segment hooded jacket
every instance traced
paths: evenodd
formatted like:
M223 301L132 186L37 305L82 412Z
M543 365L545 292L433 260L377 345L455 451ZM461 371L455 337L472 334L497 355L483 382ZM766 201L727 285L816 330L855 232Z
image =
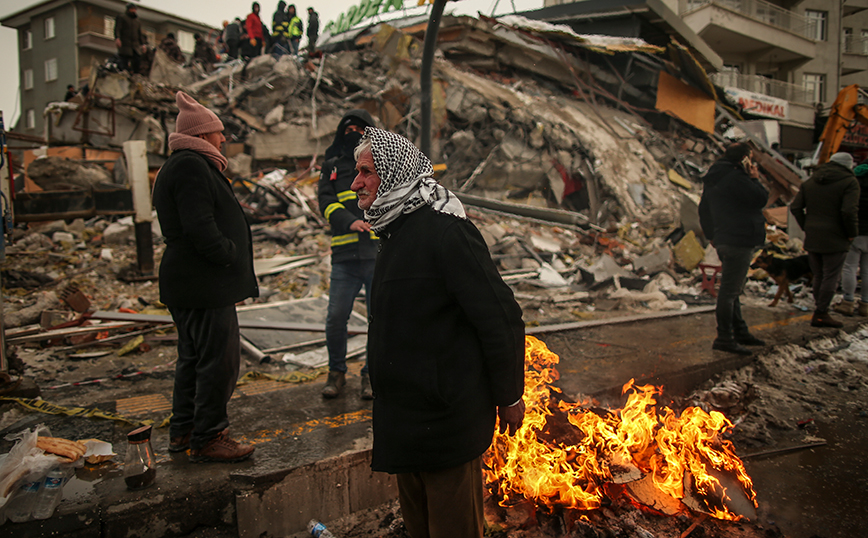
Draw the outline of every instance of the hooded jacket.
M747 174L741 164L725 159L721 159L715 162L703 178L703 191L699 207L700 222L704 235L716 245L725 245L741 247L755 247L765 243L765 219L762 213L768 199L768 192L758 181Z
M289 5L287 8L286 18L288 22L288 35L290 39L300 39L303 32L303 24L294 5ZM289 13L289 8L293 8L293 14Z
M289 22L287 14L285 10L287 4L282 0L277 3L277 8L273 15L272 24L272 31L275 36L289 37L288 28L288 22Z
M790 210L805 234L804 248L809 252L821 254L849 251L851 239L859 235L859 224L858 220L860 191L860 185L853 172L843 165L833 162L829 162L818 167L809 179L803 183L798 193L790 205Z
M358 196L349 188L356 175L353 151L356 147L345 139L344 131L350 123L361 123L367 126L374 126L375 122L369 113L359 108L346 113L340 121L333 143L326 151L318 186L318 201L320 210L330 224L332 233L331 246L333 263L337 262L357 260L372 260L376 258L378 247L378 238L373 232L361 233L350 230L350 225L357 220L364 220L364 212L358 206Z

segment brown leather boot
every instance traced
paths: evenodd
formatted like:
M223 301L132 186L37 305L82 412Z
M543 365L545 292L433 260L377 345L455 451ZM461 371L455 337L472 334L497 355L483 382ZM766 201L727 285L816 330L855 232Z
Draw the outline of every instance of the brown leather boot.
M327 382L321 393L323 397L329 399L336 398L341 392L346 383L346 376L345 372L333 371L329 371Z
M855 302L842 299L833 309L837 312L842 314L846 316L853 316L854 312Z
M189 458L191 462L221 462L230 463L242 461L250 457L255 450L253 446L242 444L229 437L228 430L225 430L216 437L207 443L203 448L191 450Z
M818 327L843 328L843 323L835 319L827 312L823 312L815 311L812 317L811 326Z
M858 315L861 316L868 316L868 302L860 301L859 300L858 307Z
M174 437L170 437L170 443L168 448L169 452L175 453L180 452L186 451L190 447L190 443L191 433L188 433L182 436Z

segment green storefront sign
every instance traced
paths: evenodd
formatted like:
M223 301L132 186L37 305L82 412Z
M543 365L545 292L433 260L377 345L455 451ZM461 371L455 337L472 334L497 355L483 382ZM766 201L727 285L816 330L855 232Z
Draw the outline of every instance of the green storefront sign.
M341 33L351 28L362 20L367 19L379 14L388 12L390 9L399 10L403 9L403 0L361 0L359 5L350 7L347 11L339 16L335 21L331 21L325 26L324 30L329 32L333 35Z

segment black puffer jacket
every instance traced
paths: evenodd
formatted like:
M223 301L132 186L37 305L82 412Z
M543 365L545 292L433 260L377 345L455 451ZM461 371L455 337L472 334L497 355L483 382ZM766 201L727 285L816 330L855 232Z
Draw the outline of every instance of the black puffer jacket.
M228 181L206 157L192 150L179 150L171 155L158 174L154 185L153 200L166 244L159 271L160 298L169 307L194 308L217 308L232 305L247 298L259 295L254 269L250 228Z
M372 469L392 473L431 471L461 465L484 453L492 439L497 406L510 406L522 396L524 384L524 328L521 311L509 287L502 281L478 229L470 222L423 206L388 225L382 236L382 249L377 259L369 308L368 360L370 376L375 395L373 411L374 439Z
M722 159L713 164L703 179L704 186L699 208L700 223L705 236L716 245L725 245L743 247L753 247L763 245L765 241L765 218L762 211L768 201L768 193L758 180L750 177L741 165Z
M361 122L369 126L375 126L373 118L365 110L351 110L345 114L338 126L333 144L327 150L318 185L318 202L320 210L330 224L332 236L331 242L332 262L338 262L356 260L371 260L376 258L378 246L377 237L373 232L361 233L350 230L350 225L357 220L364 220L364 212L358 206L358 198L350 187L356 175L353 153L354 147L344 139L344 130L351 121Z
M846 167L834 162L828 162L818 167L809 179L804 182L790 205L790 210L805 234L804 248L809 252L818 253L848 252L851 239L859 235L858 215L859 211L860 186L852 171Z

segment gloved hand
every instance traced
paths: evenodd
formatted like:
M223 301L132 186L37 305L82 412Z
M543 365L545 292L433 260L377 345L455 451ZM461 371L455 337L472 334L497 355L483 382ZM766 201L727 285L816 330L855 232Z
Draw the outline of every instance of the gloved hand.
M256 39L254 38L250 38L250 43L252 46L256 46Z

